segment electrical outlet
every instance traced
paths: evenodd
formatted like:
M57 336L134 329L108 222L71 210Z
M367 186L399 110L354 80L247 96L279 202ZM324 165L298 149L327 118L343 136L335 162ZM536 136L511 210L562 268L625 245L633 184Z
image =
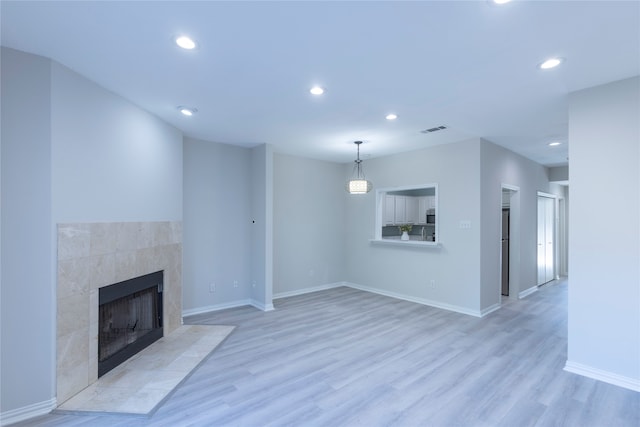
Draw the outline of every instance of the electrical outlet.
M433 289L434 287L435 289L436 283L435 285L435 280L431 279L429 283L429 287Z
M252 282L252 287L255 288L256 286L256 282L254 279Z
M233 285L234 288L236 288L240 285L239 284L238 280L234 280Z
M312 269L310 270L309 271L309 277L313 277L315 275L315 271Z
M461 220L459 223L459 228L462 229L470 229L471 227L471 221L469 220Z
M209 291L210 293L214 293L216 291L216 287L215 283L210 283L209 287Z

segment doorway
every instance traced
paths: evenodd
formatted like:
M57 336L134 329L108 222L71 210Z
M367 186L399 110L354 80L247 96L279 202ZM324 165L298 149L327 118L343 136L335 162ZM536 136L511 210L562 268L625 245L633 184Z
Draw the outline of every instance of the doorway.
M502 227L501 250L502 256L501 263L501 294L504 296L509 296L509 252L510 212L510 208L503 207L502 214L501 229Z
M537 204L537 285L540 286L555 279L556 264L555 260L556 256L556 242L555 244L556 229L555 225L556 219L556 196L539 192Z
M501 243L500 248L500 258L499 275L500 279L499 294L499 301L503 298L519 298L520 282L520 188L509 184L501 184L501 219L500 235L498 237Z

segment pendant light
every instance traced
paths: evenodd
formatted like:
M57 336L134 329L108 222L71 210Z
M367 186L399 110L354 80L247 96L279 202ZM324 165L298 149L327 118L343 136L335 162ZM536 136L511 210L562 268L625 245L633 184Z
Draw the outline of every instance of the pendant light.
M355 160L354 173L354 177L348 182L346 186L346 190L351 194L365 194L369 192L372 188L372 183L365 179L364 173L362 171L362 161L359 154L359 148L363 141L355 141L357 148L357 159Z

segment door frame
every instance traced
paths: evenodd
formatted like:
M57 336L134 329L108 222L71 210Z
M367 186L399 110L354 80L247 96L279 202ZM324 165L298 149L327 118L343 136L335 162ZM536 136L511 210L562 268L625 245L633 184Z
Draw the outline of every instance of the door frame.
M559 264L558 231L559 226L558 221L559 221L558 208L559 210L558 201L559 197L554 194L538 191L536 199L536 212L538 212L538 198L541 197L552 199L553 203L553 225L552 229L553 243L553 280L557 280L559 277ZM537 284L539 280L538 273L538 266L536 263L536 282L537 286L542 286L550 282L546 282L541 285ZM536 224L540 224L536 214Z
M502 194L506 189L509 193L509 202L510 216L509 223L510 227L509 244L509 295L503 298L519 298L520 290L520 250L521 244L520 240L521 220L521 206L520 187L510 184L502 183L500 193L500 205L497 210L499 221L502 222L502 207L503 209ZM502 246L501 242L502 238L501 227L499 227L496 238L499 243L498 272L498 277L502 278ZM503 301L501 281L498 290L498 301Z

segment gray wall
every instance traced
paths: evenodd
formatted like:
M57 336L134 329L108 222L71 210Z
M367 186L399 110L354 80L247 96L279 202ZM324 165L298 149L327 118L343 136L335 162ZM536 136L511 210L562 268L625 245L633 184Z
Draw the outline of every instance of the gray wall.
M73 222L182 221L183 138L181 132L121 97L101 87L58 63L51 62L51 175L53 224Z
M248 304L267 310L272 308L272 220L273 156L271 147L265 144L252 148L246 148L193 139L184 138L184 238L183 245L184 315L190 315L217 309ZM210 284L215 284L215 292L210 292Z
M569 263L571 267L571 285L569 289L569 333L568 364L581 367L588 371L601 371L627 378L640 388L640 128L640 78L636 77L570 94L569 118L571 205L569 239ZM594 224L607 226L600 239L594 239ZM602 222L603 215L612 214L612 220Z
M384 293L437 303L441 306L472 314L480 313L480 140L475 139L426 149L368 160L363 163L366 176L374 183L374 191L365 195L349 197L347 201L346 247L347 253L347 281ZM368 241L374 237L376 201L375 188L381 188L427 184L438 183L439 240L443 243L440 248L420 249L372 245ZM350 176L353 167L344 164L344 181ZM460 220L471 221L471 229L460 229ZM435 281L434 289L428 286L431 280Z
M53 61L52 69L51 109L53 213L55 222L178 221L182 219L182 135L180 131L127 101Z
M264 144L251 149L252 174L251 199L252 225L251 240L251 277L252 281L251 294L252 304L261 309L266 310L273 309L272 300L273 288L273 148L268 144Z
M344 165L336 163L315 160L281 154L274 154L274 279L273 290L275 295L293 294L302 290L344 281L346 277L345 224L346 204L348 196L345 190Z
M182 134L175 129L119 97L58 64L36 56L2 48L2 237L2 307L1 412L5 412L31 405L47 407L55 396L55 353L56 298L55 265L56 256L55 225L63 221L93 222L182 220Z
M250 149L188 138L184 139L184 187L183 262L183 308L187 313L192 310L250 299L250 289L251 201L252 174ZM210 283L215 283L215 293L210 292ZM234 281L238 281L238 287L233 286Z
M502 184L519 187L515 205L512 202L511 211L512 231L511 242L516 252L510 263L511 267L510 294L518 294L537 285L537 191L552 193L559 187L550 187L546 168L526 158L487 141L482 141L481 148L482 194L481 253L482 283L481 308L486 309L500 303L500 259Z
M4 412L36 403L49 401L55 396L55 311L53 233L51 210L51 196L50 61L3 47L1 53L1 144L1 206L1 243L0 334L2 341L0 348L0 411Z

